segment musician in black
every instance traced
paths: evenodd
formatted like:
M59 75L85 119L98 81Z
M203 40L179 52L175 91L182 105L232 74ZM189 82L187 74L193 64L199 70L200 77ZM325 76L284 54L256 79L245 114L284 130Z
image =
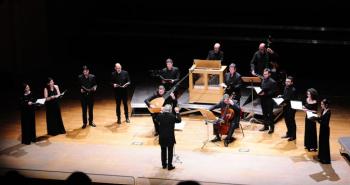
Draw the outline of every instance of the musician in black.
M128 111L128 107L127 100L128 100L127 93L127 89L131 83L129 75L127 71L123 70L122 71L122 67L120 63L116 63L115 66L115 71L112 73L111 82L114 89L114 94L116 102L116 107L117 123L121 125L121 114L120 109L121 101L123 101L124 111L125 118L127 123L130 123Z
M285 135L280 138L288 138L288 141L292 141L296 139L296 127L295 116L296 110L291 108L290 100L295 100L296 98L296 90L294 86L293 78L292 76L288 76L285 81L285 86L283 95L279 95L278 97L283 98L283 105L284 103L283 109L285 122L287 129L286 135Z
M330 164L331 162L330 149L330 144L329 140L330 134L330 129L329 125L330 123L331 111L329 105L329 100L327 99L323 99L321 102L321 114L319 118L317 118L317 120L320 124L319 138L319 142L318 161L319 161L323 164Z
M90 74L89 69L87 66L83 66L83 74L82 74L78 76L80 84L81 100L82 112L83 120L83 124L82 129L86 128L87 122L87 109L89 109L88 114L89 112L89 125L93 127L97 127L96 126L93 121L93 114L94 98L94 94L97 88L96 78L94 74Z
M47 131L48 135L50 135L54 136L60 134L64 134L66 133L63 122L61 114L60 103L61 94L58 84L57 86L52 78L48 78L47 84L45 88L44 89L44 96L46 99L45 103L46 107L46 113Z
M32 141L33 142L36 142L36 138L35 117L35 104L36 100L33 96L29 85L25 83L24 85L23 83L23 89L20 100L21 120L21 137L22 135L21 142L23 144L30 145Z
M255 52L252 58L250 63L251 67L251 71L252 75L257 76L262 76L265 68L271 68L275 69L275 67L277 64L277 60L278 56L271 48L267 48L265 44L266 43L260 43L258 50L258 51Z
M264 78L262 82L261 87L262 91L258 94L260 96L263 115L264 121L264 127L259 131L262 131L269 130L268 134L272 134L274 132L274 128L273 109L274 104L272 99L275 95L276 89L276 84L275 80L270 77L271 73L270 69L266 68L263 74ZM269 128L270 125L270 130Z
M214 46L213 50L210 50L208 53L207 60L219 60L223 61L224 59L224 52L220 50L220 45L219 43L215 43Z
M225 75L225 84L224 86L226 87L225 92L225 94L230 94L228 95L234 94L234 99L238 105L240 104L241 90L242 82L241 75L237 72L236 71L236 65L233 63L232 62L229 66L229 73L228 71Z
M221 141L220 133L219 129L219 125L221 121L224 121L226 115L225 110L232 109L234 110L234 116L230 123L229 130L227 136L224 140L224 145L227 147L229 143L233 142L234 141L234 137L232 137L233 134L237 124L238 125L239 125L240 119L240 112L241 114L240 106L232 100L230 96L228 94L224 94L223 96L223 100L222 100L217 104L212 106L209 110L213 110L219 108L222 110L220 111L224 111L221 118L214 124L213 125L214 134L217 136L212 140L210 141L214 142Z
M172 113L172 107L170 104L166 104L162 110L163 111L154 118L156 119L159 124L159 143L161 147L161 160L163 169L168 168L168 170L172 170L176 167L172 165L173 152L174 144L176 143L174 131L175 125L175 123L179 123L181 122L181 118L179 112L179 108L175 108L175 114Z
M158 88L158 90L151 96L145 99L144 101L149 108L157 108L155 105L151 104L151 101L157 98L159 98L163 97L165 100L163 106L167 104L170 104L173 108L173 112L175 112L174 108L177 106L177 100L173 92L168 91L170 92L165 93L165 87L162 85L161 84ZM159 134L159 124L157 120L155 120L155 118L159 113L159 112L157 113L151 113L152 119L154 124L155 132L154 136L158 136Z
M178 68L173 66L173 60L170 58L169 57L166 61L166 68L162 69L160 73L161 82L164 87L165 87L166 91L170 90L172 86L178 82L180 77L180 72Z

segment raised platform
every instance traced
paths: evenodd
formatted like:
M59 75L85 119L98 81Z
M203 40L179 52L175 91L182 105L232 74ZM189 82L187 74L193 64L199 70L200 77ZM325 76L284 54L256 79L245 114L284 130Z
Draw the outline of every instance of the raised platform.
M144 101L147 97L153 94L156 90L156 85L152 84L138 85L135 89L134 93L131 100L132 116L143 115L150 115L146 105ZM246 88L247 89L242 89L242 94L240 102L241 107L243 112L246 113L245 119L249 121L260 122L258 117L263 115L260 100L257 96L253 94L253 104L251 100L252 98L251 93L252 93L250 89ZM185 90L181 93L179 93L178 100L178 105L181 109L181 115L189 114L192 113L197 112L201 109L209 109L213 104L207 103L209 104L201 103L189 103L189 94L188 90ZM275 123L279 119L283 112L283 107L279 106L276 106L273 111Z
M147 106L144 102L145 99L151 95L156 91L155 86L149 85L140 85L135 88L135 90L131 100L132 116L143 115L149 115L149 110L148 112ZM181 93L179 93L178 100L178 106L181 110L181 115L190 114L188 113L198 112L198 109L207 109L214 104L206 104L200 103L202 104L192 103L188 103L189 101L189 95L188 90L186 90Z
M348 154L346 155L350 156L350 137L340 137L339 140L338 140L341 146L340 153L344 154Z

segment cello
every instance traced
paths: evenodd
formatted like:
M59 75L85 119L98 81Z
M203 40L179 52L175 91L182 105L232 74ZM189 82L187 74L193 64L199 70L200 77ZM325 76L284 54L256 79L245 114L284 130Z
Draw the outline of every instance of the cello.
M235 114L235 112L231 107L230 109L230 104L228 104L223 108L221 108L221 116L216 123L218 128L219 134L222 135L226 135L228 134L231 123L234 118ZM229 97L228 99L231 101L234 96L234 91Z

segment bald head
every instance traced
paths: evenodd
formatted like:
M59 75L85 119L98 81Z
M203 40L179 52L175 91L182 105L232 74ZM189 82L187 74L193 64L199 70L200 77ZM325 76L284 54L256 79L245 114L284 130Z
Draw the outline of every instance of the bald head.
M218 53L220 49L220 44L219 43L215 43L214 45L214 49L215 53Z
M265 47L265 43L260 43L259 48L259 52L264 53L265 53L266 48Z
M115 70L118 72L116 73L120 73L122 69L122 67L120 63L116 63L115 66Z

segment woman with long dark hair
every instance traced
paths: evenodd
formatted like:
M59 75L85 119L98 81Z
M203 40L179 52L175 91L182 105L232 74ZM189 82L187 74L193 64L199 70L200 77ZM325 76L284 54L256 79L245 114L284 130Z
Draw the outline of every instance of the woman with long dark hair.
M46 99L45 106L46 104L46 111L47 129L48 135L50 135L54 136L60 134L65 134L66 132L63 123L61 115L61 112L59 104L59 98L61 94L58 85L54 85L54 81L52 78L48 78L47 84L45 88L44 89L44 96Z
M24 144L28 145L32 142L36 142L35 118L35 100L31 92L30 87L27 83L23 84L23 92L20 99L21 119L21 124L22 144Z
M317 151L317 136L316 121L312 119L307 118L307 115L305 118L305 124L304 143L305 149L307 149L310 153L310 151L314 152ZM314 88L311 88L307 90L307 97L305 102L304 105L305 110L308 111L317 112L318 104L317 98L318 94L318 93Z
M330 146L329 142L330 132L329 124L331 115L331 111L329 108L329 100L327 99L323 99L321 102L321 114L318 120L317 120L320 124L319 140L319 144L318 159L321 163L325 164L329 164L331 163L330 154Z

